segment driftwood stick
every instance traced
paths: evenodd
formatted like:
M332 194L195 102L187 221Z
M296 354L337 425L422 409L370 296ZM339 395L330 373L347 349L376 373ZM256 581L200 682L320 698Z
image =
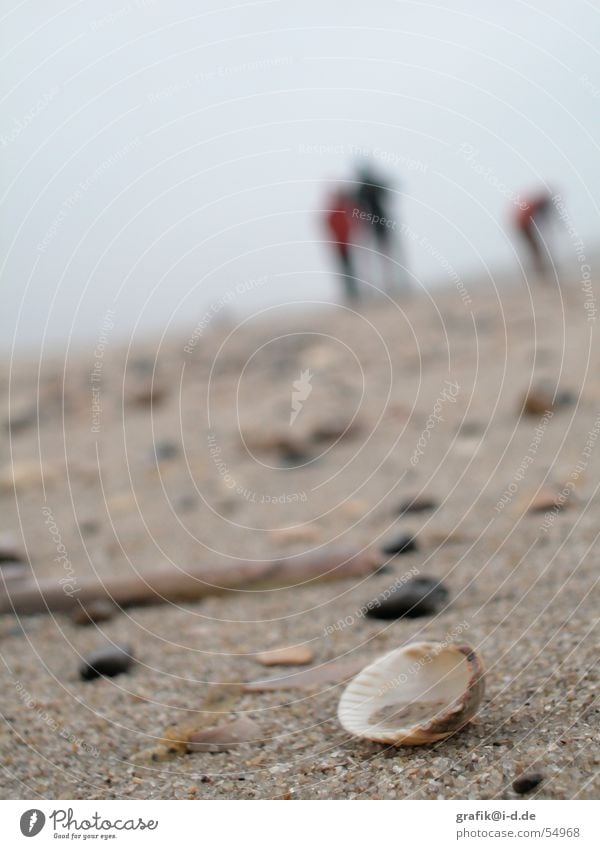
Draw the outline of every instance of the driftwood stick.
M130 571L126 574L101 579L96 576L80 580L74 578L64 585L54 579L5 584L0 578L0 613L16 612L22 614L67 610L100 599L108 599L122 607L144 604L195 600L211 595L234 591L251 591L299 586L315 581L365 577L378 569L378 561L373 551L341 548L330 548L317 553L269 561L251 562L228 561L219 566L196 565L186 572L167 566L141 574Z

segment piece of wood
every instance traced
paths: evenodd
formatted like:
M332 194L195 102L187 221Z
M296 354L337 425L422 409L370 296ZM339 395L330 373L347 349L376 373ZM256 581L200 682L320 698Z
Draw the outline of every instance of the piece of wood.
M9 589L0 586L0 613L15 612L19 614L71 610L79 604L107 598L120 607L145 604L197 600L207 596L226 592L284 588L304 585L314 581L364 577L376 571L379 562L373 551L333 547L319 552L269 561L239 562L230 560L214 566L200 565L185 571L170 566L140 574L130 570L127 574L109 577L103 580L97 577L79 579L75 576L64 586L57 580L32 581Z

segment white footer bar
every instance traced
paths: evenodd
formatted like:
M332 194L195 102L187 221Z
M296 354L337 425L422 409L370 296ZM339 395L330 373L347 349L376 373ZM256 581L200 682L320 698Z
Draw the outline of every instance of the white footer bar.
M523 847L536 845L565 846L581 849L599 846L597 826L600 803L592 801L450 801L143 801L0 801L0 832L3 846L57 846L76 843L80 845L157 846L178 849L185 847L243 847L256 845L268 849L320 849L324 847L352 847L380 842L394 846L452 845L468 847L497 846Z

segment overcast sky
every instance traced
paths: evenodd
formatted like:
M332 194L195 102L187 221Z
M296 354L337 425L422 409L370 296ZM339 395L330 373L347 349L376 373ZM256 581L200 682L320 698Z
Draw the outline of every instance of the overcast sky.
M448 283L450 267L461 275L488 278L491 269L517 264L509 210L524 192L545 183L563 195L573 229L591 253L599 237L600 12L591 2L444 0L438 3L319 0L225 4L217 0L158 2L64 2L3 3L1 148L3 163L1 346L29 347L97 337L107 310L114 310L114 338L195 323L225 292L240 315L268 302L336 296L318 214L326 186L351 176L353 163L369 161L389 176L396 189L395 218L410 228L406 249L415 286Z

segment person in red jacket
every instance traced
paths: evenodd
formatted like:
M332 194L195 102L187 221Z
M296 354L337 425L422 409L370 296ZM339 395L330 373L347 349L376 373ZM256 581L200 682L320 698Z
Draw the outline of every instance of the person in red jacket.
M331 244L334 249L346 298L350 301L356 301L359 296L357 281L355 274L355 265L352 250L352 239L354 228L353 212L357 206L351 194L342 190L337 190L328 199L325 210L325 224Z
M529 250L535 267L538 272L543 273L547 269L550 259L548 249L540 233L540 226L548 219L553 207L551 194L547 193L542 193L533 197L524 199L516 209L515 224L517 230L526 243Z

